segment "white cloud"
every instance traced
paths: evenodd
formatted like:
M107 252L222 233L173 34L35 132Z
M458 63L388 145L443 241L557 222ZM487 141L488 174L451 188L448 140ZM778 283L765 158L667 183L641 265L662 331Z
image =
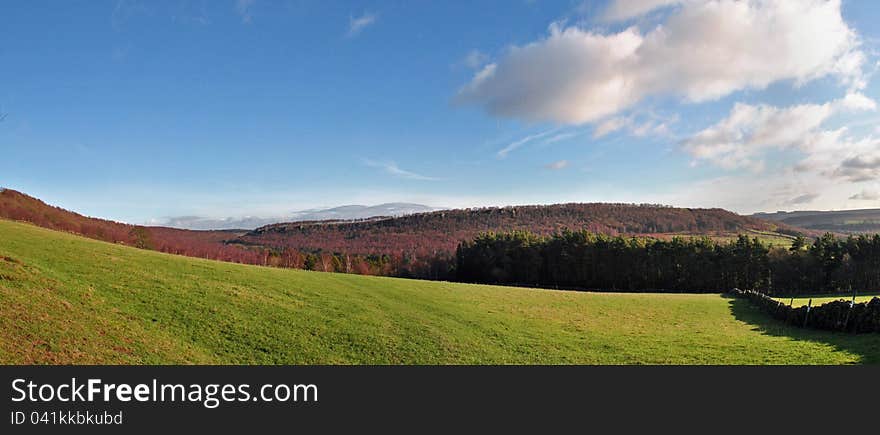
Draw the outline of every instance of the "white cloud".
M569 162L566 160L559 160L545 165L546 170L547 169L554 170L560 170L565 168L569 166Z
M726 169L745 167L756 169L762 165L753 159L764 149L789 147L796 144L818 128L832 113L831 104L808 104L782 108L765 105L752 105L737 103L730 112L729 116L715 125L701 131L684 142L684 149L697 159L708 160Z
M808 164L816 165L816 156L823 156L829 152L836 154L847 151L853 144L841 141L845 130L821 132L819 127L834 114L846 110L875 110L876 104L862 94L851 93L842 99L822 104L804 104L781 108L762 104L756 105L737 103L726 118L683 141L683 148L697 160L707 160L725 169L748 168L757 171L763 169L764 164L760 157L769 149L797 148L813 157L802 162L802 168L807 168Z
M662 192L652 197L651 201L689 207L718 207L742 213L798 209L832 209L853 208L847 202L847 197L852 194L852 186L848 183L834 182L813 173L801 173L789 170L781 170L768 173L761 177L756 177L751 174L730 174L694 182L690 181L664 187Z
M811 172L821 176L827 181L838 181L848 183L858 183L873 180L880 179L880 138L873 136L858 138L851 137L846 127L835 130L817 132L805 141L800 148L807 156L795 166L794 170L802 173Z
M372 13L366 12L364 14L358 17L349 16L349 25L348 36L352 37L357 35L361 33L365 28L375 23L377 19L377 15Z
M436 181L440 179L423 175L400 168L395 162L391 161L385 162L381 162L368 159L364 159L364 164L368 166L382 169L387 173L396 177L413 180L430 181Z
M819 174L827 181L839 181L849 183L857 183L875 179L880 177L880 139L872 136L857 138L851 137L847 128L840 128L836 130L818 131L804 141L800 148L806 156L793 169L798 172Z
M564 27L557 23L551 24L548 37L529 44L510 48L498 62L486 65L457 95L457 101L481 106L494 115L533 121L549 121L573 124L592 122L611 116L631 107L650 95L674 95L692 102L712 100L742 89L761 89L776 81L793 80L797 85L832 74L852 90L865 86L861 67L865 57L860 50L857 35L842 19L839 0L809 0L793 1L771 0L687 1L670 13L664 23L644 33L636 27L605 34L575 26Z
M554 25L547 40L521 47L514 47L500 63L489 64L476 74L473 80L460 91L457 97L459 101L483 105L490 112L496 115L542 121L547 120L568 123L578 123L595 120L621 110L635 102L629 80L619 72L626 68L636 49L641 43L641 38L634 29L608 36L585 32L574 28L562 29Z
M243 23L247 24L251 24L253 19L251 12L251 7L255 4L256 0L236 0L236 11L240 17Z
M875 101L858 92L849 92L840 103L843 107L854 110L876 110L877 106Z

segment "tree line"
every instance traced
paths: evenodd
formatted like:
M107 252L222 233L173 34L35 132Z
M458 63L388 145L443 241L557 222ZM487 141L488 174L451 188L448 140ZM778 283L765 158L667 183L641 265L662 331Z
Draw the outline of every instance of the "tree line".
M564 231L545 237L518 231L506 233L484 233L472 240L461 243L456 251L455 275L457 280L465 282L575 289L592 289L630 291L718 292L736 288L751 289L778 295L847 292L854 288L860 291L880 291L880 235L864 235L841 238L829 233L810 242L802 237L796 237L790 247L775 247L744 235L727 242L718 242L707 237L663 239L601 235L585 231Z
M438 280L454 280L456 265L455 251L461 240L469 240L486 231L515 230L548 236L562 228L581 228L595 233L652 235L667 232L738 232L752 230L794 231L789 228L739 215L720 209L686 209L648 204L563 204L539 206L494 207L439 211L394 218L377 218L354 221L299 222L269 225L252 231L232 230L194 231L163 227L133 225L85 216L57 207L11 189L5 189L0 192L0 217L30 222L51 229L70 232L105 241L181 255L241 263L322 271L405 277Z
M0 192L0 217L31 222L42 227L71 232L101 240L181 255L242 263L322 271L557 288L617 290L712 292L738 288L759 290L774 294L820 293L880 290L880 235L841 237L827 234L810 241L797 236L790 249L761 243L758 239L742 236L731 242L720 242L707 238L662 238L602 235L652 231L716 231L733 232L759 228L751 219L718 209L680 209L648 205L604 204L571 204L441 211L391 219L336 223L299 223L274 225L245 234L235 231L193 231L160 227L139 226L87 217L54 206L7 188ZM565 224L583 231L554 230L553 226ZM511 233L483 232L498 228L517 228ZM784 226L776 232L789 231Z

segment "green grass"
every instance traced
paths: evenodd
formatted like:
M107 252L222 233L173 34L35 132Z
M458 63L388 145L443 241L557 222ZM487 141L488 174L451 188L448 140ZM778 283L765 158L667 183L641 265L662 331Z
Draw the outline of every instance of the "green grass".
M771 320L744 302L716 295L579 293L334 274L239 265L169 255L90 240L25 224L0 220L0 363L143 364L147 363L292 364L333 363L349 364L572 363L601 364L824 364L880 362L880 334L850 335L794 329Z
M770 246L784 248L790 248L794 239L794 237L778 233L765 231L749 230L744 234L750 238L758 238L760 242L767 246ZM736 242L738 235L732 235L730 236L721 236L713 237L716 241L723 242Z
M818 295L806 295L793 298L793 303L791 297L774 297L774 299L782 302L788 305L791 301L793 307L806 306L811 298L812 300L812 305L815 306L838 300L843 300L848 301L852 300L852 294L831 296L824 294L820 294ZM855 301L857 302L867 302L874 297L880 296L880 294L857 294Z
M795 237L779 233L766 231L748 230L743 234L751 238L758 238L761 243L767 246L771 246L781 248L790 248ZM705 236L701 234L689 233L661 233L659 234L653 234L652 237L662 238L668 240L676 236L686 238L700 238ZM726 234L720 234L708 235L713 240L720 243L727 243L736 242L739 236L737 233L728 233Z

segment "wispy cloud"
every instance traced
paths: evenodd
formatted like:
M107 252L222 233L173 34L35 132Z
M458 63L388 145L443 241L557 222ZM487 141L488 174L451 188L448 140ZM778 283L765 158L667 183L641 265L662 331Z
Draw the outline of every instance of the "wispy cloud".
M496 153L498 158L506 158L509 153L531 142L548 136L556 133L558 129L552 129L546 131L526 136L509 144L505 147L500 150Z
M560 160L544 165L545 169L554 170L560 170L565 168L569 166L569 161L565 160Z
M573 131L565 132L556 134L547 138L542 141L543 144L550 144L567 140L581 134L581 132Z
M246 24L252 24L253 18L251 11L252 6L255 4L256 0L236 0L236 6L235 4L236 11L241 18L242 22Z
M801 205L810 203L817 199L821 195L814 193L805 193L807 194L802 194L793 198L788 201L791 205Z
M626 118L618 117L615 117L604 120L595 127L593 134L594 139L600 138L604 136L619 130L627 125L628 122Z
M489 58L486 54L478 50L474 49L469 52L461 61L460 64L470 69L476 70L480 69L488 62Z
M637 137L658 136L668 136L673 135L668 125L677 121L677 117L663 117L649 112L648 114L639 116L633 115L626 117L614 117L606 119L596 124L593 130L593 138L598 139L610 134L624 129L629 135Z
M352 16L349 17L349 27L347 35L351 37L357 36L359 34L367 27L375 23L377 19L377 15L373 13L366 12L360 16L356 17Z
M400 168L395 162L391 161L380 162L369 159L363 159L364 164L370 167L378 168L391 175L400 178L425 181L437 181L441 179L433 177L423 175Z

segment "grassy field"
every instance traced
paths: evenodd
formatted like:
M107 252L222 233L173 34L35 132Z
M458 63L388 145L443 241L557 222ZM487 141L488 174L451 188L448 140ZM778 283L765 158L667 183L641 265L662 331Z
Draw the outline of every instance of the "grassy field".
M794 239L794 237L778 233L753 230L750 230L744 234L751 238L758 238L764 245L785 248L790 248ZM734 242L737 240L737 236L723 237L713 237L713 239L722 242Z
M760 242L767 246L771 246L781 248L790 248L795 237L773 232L749 230L743 234L751 238L758 238ZM700 238L704 235L691 233L657 233L649 236L666 240L670 240L674 237L693 238ZM739 234L729 233L731 234L716 234L708 236L716 242L725 243L735 242L738 238Z
M775 297L773 298L786 304L792 303L793 307L806 306L811 298L813 307L814 306L838 300L843 300L848 301L852 300L852 294L846 295L830 296L826 294L821 294L817 295L813 295L799 296L792 299L791 297ZM880 294L857 294L855 301L857 302L867 302L874 297L880 297Z
M0 363L143 364L147 363L292 364L329 363L352 364L571 363L604 364L799 364L880 363L880 334L850 335L794 329L772 321L742 301L712 295L582 293L422 281L265 268L186 258L105 243L0 219Z

